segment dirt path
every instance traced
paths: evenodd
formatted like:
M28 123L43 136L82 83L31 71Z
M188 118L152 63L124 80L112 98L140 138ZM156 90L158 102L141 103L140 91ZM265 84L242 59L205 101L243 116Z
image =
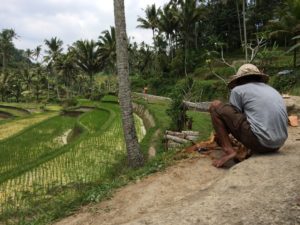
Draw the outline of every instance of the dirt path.
M200 155L184 160L162 172L150 176L134 184L129 185L119 190L112 199L95 205L82 208L78 213L57 223L57 225L85 225L89 224L114 225L118 224L139 225L159 224L164 225L201 224L232 224L239 225L247 224L251 225L256 224L289 224L293 225L300 224L300 128L289 128L289 139L279 153L275 154L254 156L228 169L217 169L212 166L210 159Z

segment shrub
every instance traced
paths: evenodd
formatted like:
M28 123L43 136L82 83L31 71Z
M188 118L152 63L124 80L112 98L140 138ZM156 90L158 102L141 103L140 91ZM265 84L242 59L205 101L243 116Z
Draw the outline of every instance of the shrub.
M104 96L104 94L98 91L97 92L93 92L90 96L90 100L97 101L101 101L101 100Z
M169 109L166 110L167 114L171 119L171 125L170 129L172 130L181 131L186 127L186 123L189 119L186 114L187 110L186 106L183 104L183 100L189 95L194 83L193 79L189 76L188 78L178 85L176 85L171 95L172 101Z
M270 84L281 93L285 93L288 92L296 85L297 81L297 77L294 75L277 75L272 77Z
M226 100L228 95L228 89L227 87L222 81L218 80L195 80L194 83L187 100L195 102L206 101L211 101L215 99ZM182 80L178 82L176 86L181 86L184 84L184 80Z
M78 100L75 98L68 98L70 99L66 99L61 102L64 107L69 107L76 106L78 104Z
M271 66L274 62L275 61L284 54L284 52L278 49L278 45L275 42L274 45L270 48L266 46L262 51L258 52L257 57L260 61L259 62L259 66L265 70L266 68Z
M142 92L143 88L147 85L147 81L144 79L139 75L134 75L136 76L132 76L130 77L131 83L131 89L134 91L138 92Z

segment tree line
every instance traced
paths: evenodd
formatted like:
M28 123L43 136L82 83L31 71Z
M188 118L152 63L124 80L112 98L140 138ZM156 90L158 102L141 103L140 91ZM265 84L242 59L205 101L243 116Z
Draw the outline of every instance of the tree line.
M138 28L152 30L152 37L153 41L150 45L143 42L138 44L129 38L127 43L129 55L129 74L146 79L171 79L183 77L193 73L198 68L208 63L212 52L216 53L216 57L223 57L223 53L238 52L244 55L245 61L254 60L260 48L276 44L294 53L294 66L297 66L297 52L299 48L300 20L300 4L299 0L180 0L171 0L161 7L154 4L146 6L144 13L137 18ZM96 99L104 93L111 90L109 80L105 86L95 83L95 75L100 72L107 74L116 74L116 36L114 26L109 29L101 32L97 40L78 40L63 50L63 41L57 37L45 39L43 44L33 49L20 50L16 49L13 42L18 36L17 32L12 29L3 29L0 33L0 64L1 68L0 83L1 101L37 100L45 99L50 101L54 100L69 99L75 96L79 96Z

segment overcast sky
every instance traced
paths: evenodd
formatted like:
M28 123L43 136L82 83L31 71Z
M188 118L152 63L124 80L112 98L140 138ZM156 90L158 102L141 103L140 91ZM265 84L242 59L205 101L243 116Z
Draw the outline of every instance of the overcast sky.
M113 0L1 0L0 15L0 30L7 28L13 28L19 36L18 40L14 41L17 48L24 49L28 48L32 49L39 45L43 45L44 40L55 36L64 41L64 46L70 45L77 40L84 39L92 39L97 40L102 31L110 28L110 26L114 26L113 5ZM165 4L169 0L125 0L126 19L128 36L132 37L139 43L143 41L151 44L152 33L150 30L138 29L137 16L145 17L143 9L148 5L155 3L157 7Z

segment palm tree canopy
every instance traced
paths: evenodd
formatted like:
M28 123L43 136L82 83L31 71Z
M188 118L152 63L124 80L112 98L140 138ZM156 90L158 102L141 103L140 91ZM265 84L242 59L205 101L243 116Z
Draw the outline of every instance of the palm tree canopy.
M11 48L9 47L13 46L13 42L12 44L13 39L17 38L17 36L16 32L12 29L3 29L1 33L0 34L0 47L1 51L3 51L8 48Z
M153 4L151 5L146 7L145 12L146 17L144 18L143 18L139 16L137 20L140 24L137 26L138 28L151 29L154 31L157 27L158 25L158 11L155 4Z
M163 6L163 8L158 10L159 19L158 24L158 26L159 30L166 33L167 38L174 33L175 30L178 29L179 21L179 13L177 9L177 8L172 7L172 5L171 4L167 4Z
M35 60L39 60L38 59L41 53L42 48L41 45L38 45L33 51L33 56L35 56Z
M116 59L116 44L115 29L114 27L110 27L110 31L108 30L103 31L101 36L99 36L99 40L97 43L99 46L99 56L102 62L113 72L115 71Z
M49 62L55 61L56 57L63 51L63 46L62 48L63 43L64 42L56 37L49 39L48 41L47 39L44 41L45 45L49 48L44 52L48 55L45 58L46 61Z
M82 70L91 76L93 74L99 71L102 65L101 66L101 62L99 59L99 51L97 43L92 40L91 41L85 40L79 40L74 43L70 50L76 59L76 63L81 70Z

